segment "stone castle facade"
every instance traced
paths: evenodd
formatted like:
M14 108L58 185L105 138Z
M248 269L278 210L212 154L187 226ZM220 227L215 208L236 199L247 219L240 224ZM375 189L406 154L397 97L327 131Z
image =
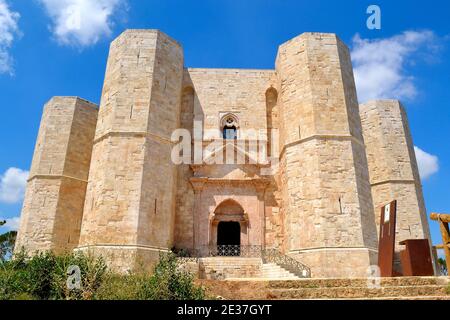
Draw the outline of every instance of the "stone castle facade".
M393 200L398 200L397 239L430 238L419 174L406 114L401 104L395 100L373 101L359 106L348 47L334 34L306 33L280 45L274 70L211 69L185 68L182 46L158 30L127 30L111 44L100 107L76 97L54 97L45 106L39 131L23 207L16 248L24 248L29 251L50 250L57 252L76 249L102 254L116 267L130 270L139 264L150 265L157 260L160 252L174 247L200 251L209 246L232 244L276 249L310 267L313 277L365 276L368 266L377 264L378 230L381 207ZM213 158L218 151L204 152L213 140L231 148L233 155L242 155L246 163L215 163L201 157L199 162L176 164L173 160L173 132L180 128L191 134L192 150ZM253 161L252 138L238 148L247 128L266 133L255 149L269 160L277 159L278 165L268 170L267 161ZM209 138L201 133L211 129L219 132L219 137ZM200 134L194 128L200 123Z

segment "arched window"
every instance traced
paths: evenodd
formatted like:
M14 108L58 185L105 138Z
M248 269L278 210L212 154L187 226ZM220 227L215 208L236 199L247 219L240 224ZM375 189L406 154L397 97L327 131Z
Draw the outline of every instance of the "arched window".
M223 139L230 140L238 139L237 138L237 133L238 127L237 118L233 115L230 114L223 117L221 123L221 127L223 135Z
M232 127L225 126L223 130L223 139L230 140L237 139L237 128L234 126L230 126Z

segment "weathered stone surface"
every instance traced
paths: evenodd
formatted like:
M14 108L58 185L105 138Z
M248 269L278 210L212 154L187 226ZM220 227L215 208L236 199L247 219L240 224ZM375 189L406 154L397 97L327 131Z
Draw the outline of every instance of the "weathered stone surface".
M73 249L78 245L85 195L98 109L96 105L75 97L54 97L45 105L35 149L22 212L20 229L16 245L17 251L23 247L28 252L47 250L53 250L59 252Z
M381 208L393 200L397 200L397 216L396 243L408 239L430 239L430 249L432 246L423 195L413 143L405 110L399 101L393 100L381 100L368 102L360 106L360 110L364 132L367 156L369 161L370 181L371 182L377 227L379 231ZM399 259L399 251L405 248L397 244L396 249L397 269L401 270Z
M183 67L183 53L180 45L161 32L154 30L128 30L112 43L108 63L102 97L98 123L95 139L79 248L83 250L91 249L109 256L112 251L116 257L121 251L127 259L108 259L115 264L132 268L136 265L138 257L145 262L158 259L158 251L171 249L174 237L176 169L170 158L172 146L170 139L172 132L180 126L179 118Z
M95 127L96 109L84 107L84 102L70 98L55 98L45 109L26 195L18 243L32 249L76 249L104 255L112 266L119 271L151 267L161 254L175 247L201 253L218 243L220 224L230 222L238 224L237 240L240 245L259 248L272 248L289 255L311 268L313 277L364 277L369 266L377 263L377 225L380 205L395 199L402 203L399 218L399 239L428 237L428 229L414 154L405 116L391 108L363 107L360 115L348 48L334 34L306 33L280 45L275 70L215 69L185 68L182 48L177 42L158 30L127 30L111 44L98 119ZM189 137L193 155L200 151L200 157L191 159L194 163L175 164L170 157L174 146L171 136L175 129L182 128L192 133L198 124L201 134ZM214 163L224 151L245 162L220 164ZM237 140L224 140L222 131L230 122L237 133ZM265 158L281 161L270 170ZM213 141L220 143L220 148L208 154ZM213 136L203 136L205 130L216 130ZM386 149L388 157L376 157ZM256 273L250 268L240 275ZM248 137L249 129L257 136ZM266 269L269 275L277 268Z
M372 288L368 287L368 279L309 279L276 281L258 280L241 280L237 279L221 281L213 280L199 280L198 283L205 287L209 295L213 297L220 297L231 300L246 300L309 299L375 299L398 300L410 299L415 300L449 300L450 296L447 291L447 288L450 278L426 277L407 277L405 278L399 278L381 279L380 287Z
M352 276L364 276L369 265L376 264L377 239L367 165L352 69L348 49L334 34L307 33L291 40L280 47L277 59L277 69L281 90L282 147L280 172L282 181L283 210L285 217L285 248L286 252L297 257L311 268L314 277L343 275Z

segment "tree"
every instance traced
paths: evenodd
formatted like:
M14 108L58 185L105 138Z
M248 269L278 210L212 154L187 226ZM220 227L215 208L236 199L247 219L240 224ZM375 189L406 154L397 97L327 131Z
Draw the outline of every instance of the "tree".
M438 260L439 270L442 276L443 275L448 275L448 272L446 264L446 260L442 258L439 258Z
M17 235L17 231L10 231L6 233L1 235L0 236L0 261L2 262L10 258L13 252L16 239Z

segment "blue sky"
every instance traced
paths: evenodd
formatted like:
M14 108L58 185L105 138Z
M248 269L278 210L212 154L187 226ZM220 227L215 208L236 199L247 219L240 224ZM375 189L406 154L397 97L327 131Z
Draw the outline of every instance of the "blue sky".
M185 52L186 65L190 67L253 68L273 68L278 45L301 33L309 31L337 33L353 50L359 98L400 98L407 109L415 145L420 148L419 152L427 211L450 211L450 153L447 140L450 132L450 21L450 1L376 1L350 0L343 1L217 0L157 0L149 1L127 0L0 0L0 217L8 219L8 227L0 228L0 232L15 226L21 209L23 183L30 165L43 105L54 95L77 95L99 104L108 51L109 42L126 28L159 28L183 44ZM366 9L372 3L381 7L381 30L368 30ZM430 222L434 243L440 242L439 230L435 222Z

